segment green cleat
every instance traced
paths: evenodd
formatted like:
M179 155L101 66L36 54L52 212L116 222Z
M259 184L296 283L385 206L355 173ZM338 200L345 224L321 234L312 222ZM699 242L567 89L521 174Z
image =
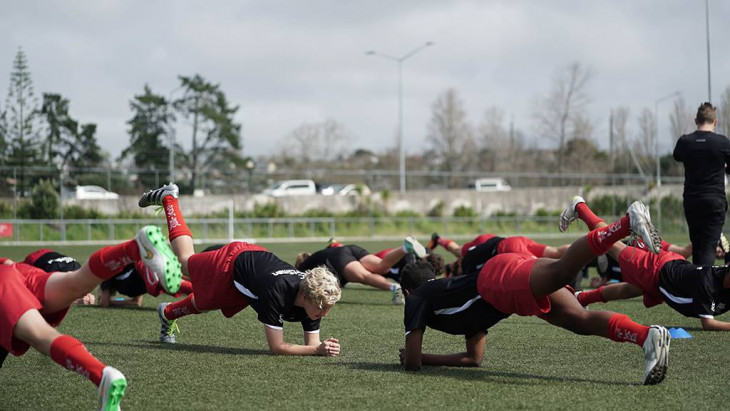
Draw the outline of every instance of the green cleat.
M149 269L158 275L162 287L168 294L174 294L179 290L182 277L181 265L161 231L159 227L148 225L139 230L135 238L139 248L142 261Z
M120 402L125 393L127 382L125 376L118 370L113 367L107 366L103 370L101 382L98 389L98 409L102 411L116 411L120 410Z

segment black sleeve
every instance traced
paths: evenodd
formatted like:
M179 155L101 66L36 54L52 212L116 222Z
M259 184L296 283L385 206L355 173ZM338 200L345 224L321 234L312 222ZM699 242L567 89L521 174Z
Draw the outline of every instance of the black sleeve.
M726 137L724 140L723 151L725 159L725 172L730 175L730 140Z
M284 323L282 317L284 309L284 302L282 301L281 294L273 290L267 290L260 298L258 317L259 321L274 328L283 328Z
M429 304L424 299L417 295L413 294L409 294L406 298L405 302L404 317L404 321L405 331L408 332L418 329L424 329L425 331L427 317L430 310Z
M682 158L681 147L683 140L684 136L682 136L677 142L677 143L673 152L673 156L675 161L682 162L683 160Z
M320 323L321 319L313 320L308 317L301 321L302 327L304 332L310 332L319 331L320 327Z

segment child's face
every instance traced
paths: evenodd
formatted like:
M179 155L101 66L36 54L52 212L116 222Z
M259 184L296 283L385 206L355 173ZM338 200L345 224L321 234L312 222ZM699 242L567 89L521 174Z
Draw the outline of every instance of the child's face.
M324 306L321 308L315 303L310 301L305 298L303 302L303 307L306 311L307 315L310 319L315 320L319 319L323 317L326 317L332 307L333 306Z

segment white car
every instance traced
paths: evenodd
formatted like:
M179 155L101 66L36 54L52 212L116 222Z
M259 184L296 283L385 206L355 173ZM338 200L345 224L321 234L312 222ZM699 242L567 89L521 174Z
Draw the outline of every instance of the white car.
M502 178L484 178L476 180L476 181L469 186L477 191L486 192L511 191L511 186Z
M116 193L108 191L100 186L92 185L87 185L83 186L77 186L75 193L75 198L81 200L114 200L119 199L119 195Z
M313 195L317 194L316 186L313 180L287 180L276 182L265 190L261 193L273 197L297 196L308 195Z
M339 195L343 196L352 195L370 195L371 191L368 186L361 184L333 184L325 186L321 189L320 194L327 196Z

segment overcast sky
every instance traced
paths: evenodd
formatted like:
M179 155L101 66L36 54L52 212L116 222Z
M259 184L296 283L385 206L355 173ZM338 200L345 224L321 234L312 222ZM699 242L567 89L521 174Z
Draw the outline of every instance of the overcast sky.
M705 5L702 0L649 0L391 1L303 1L206 1L94 0L87 1L5 0L0 15L0 105L4 107L11 64L19 46L27 55L37 97L44 92L57 92L70 99L72 116L83 122L97 122L99 144L115 158L129 142L125 123L131 116L128 101L148 83L155 93L169 95L179 84L176 76L198 74L220 85L232 103L241 106L236 119L243 124L244 155L269 155L281 147L283 137L298 125L333 118L346 126L355 140L348 146L381 152L397 144L397 62L364 54L370 49L399 58L429 40L435 44L403 62L404 126L408 154L423 151L433 101L444 91L453 87L463 100L470 122L478 124L488 106L500 106L529 139L535 138L530 114L535 99L548 92L556 71L576 61L595 72L589 88L593 99L591 112L596 124L595 138L607 148L608 113L613 106L626 105L632 109L631 127L635 129L636 116L643 107L654 109L656 100L680 90L692 109L708 98ZM716 105L730 81L729 25L730 1L710 0L712 96ZM671 149L668 116L672 103L667 101L658 105L663 152ZM177 137L189 147L189 130L180 130Z

